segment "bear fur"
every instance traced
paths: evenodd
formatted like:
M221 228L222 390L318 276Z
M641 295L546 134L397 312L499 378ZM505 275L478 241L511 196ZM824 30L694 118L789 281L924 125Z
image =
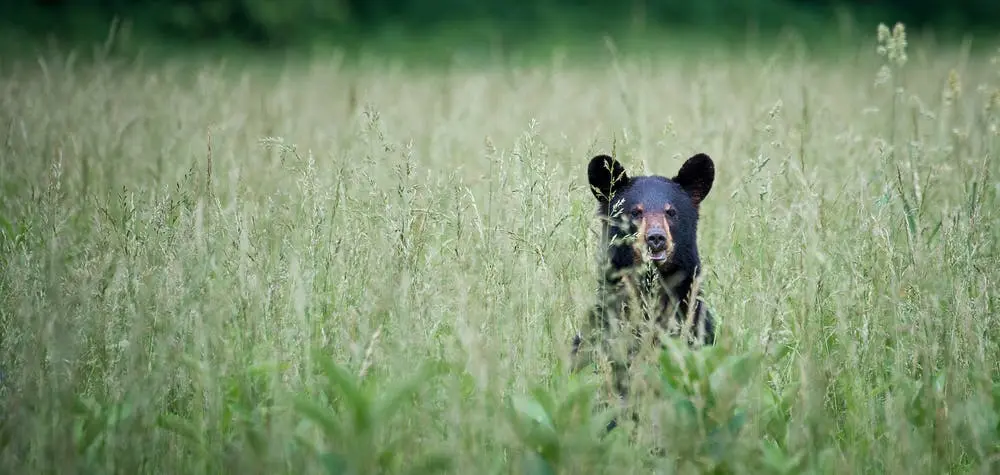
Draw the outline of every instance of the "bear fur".
M671 337L685 336L690 346L715 344L715 322L701 298L698 287L701 265L697 242L697 230L700 206L711 190L715 177L714 163L708 155L700 153L688 158L674 177L653 176L631 176L617 160L607 155L598 155L589 160L588 180L597 203L597 215L601 223L601 246L600 260L603 270L599 283L596 302L589 313L584 333L575 335L572 352L574 371L592 362L608 361L612 374L612 386L618 397L625 398L629 392L628 373L635 355L644 348L656 348L663 333Z

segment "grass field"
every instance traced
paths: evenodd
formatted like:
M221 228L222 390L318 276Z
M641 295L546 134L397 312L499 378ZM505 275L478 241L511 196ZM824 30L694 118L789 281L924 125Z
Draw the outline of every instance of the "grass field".
M1000 468L1000 357L998 307L1000 67L984 55L909 44L906 60L877 54L875 38L857 53L813 58L794 47L754 53L644 56L610 52L589 64L559 57L531 64L419 69L378 60L347 64L333 58L275 68L202 62L89 61L55 53L3 63L0 231L0 473L597 473L993 473ZM662 395L641 389L633 402L646 417L603 438L602 376L567 374L570 339L585 317L598 277L593 198L586 184L586 162L593 154L612 152L632 169L672 175L686 157L704 151L716 160L717 182L703 206L699 232L707 299L720 321L718 347L696 352L671 347L647 367Z

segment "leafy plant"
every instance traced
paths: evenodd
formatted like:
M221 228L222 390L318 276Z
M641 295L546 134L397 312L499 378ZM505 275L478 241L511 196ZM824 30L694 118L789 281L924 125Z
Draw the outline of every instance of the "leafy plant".
M394 467L401 450L413 451L406 444L415 441L400 436L400 432L394 431L391 422L406 402L419 393L419 386L431 379L436 366L424 364L410 377L387 387L364 387L363 382L337 364L330 356L317 352L314 357L327 381L322 390L322 397L312 398L303 396L296 398L294 405L298 413L319 427L322 434L321 446L317 450L321 464L329 474L350 474L381 473ZM450 459L442 454L433 454L417 462L408 454L406 473L415 474L435 473L450 467ZM301 436L299 441L310 447L314 445Z
M723 346L710 346L693 352L684 343L668 337L659 356L659 377L664 398L672 410L664 425L667 429L663 435L665 446L670 447L673 456L691 460L702 470L709 472L724 467L737 451L739 436L746 423L747 414L739 399L762 362L763 353L730 354Z
M612 410L600 410L595 407L596 384L573 374L567 387L561 390L548 390L537 385L526 395L516 395L509 398L506 404L507 418L521 444L527 450L523 462L524 473L535 474L578 473L597 469L598 464L607 459L609 446L606 439L602 438L613 415Z

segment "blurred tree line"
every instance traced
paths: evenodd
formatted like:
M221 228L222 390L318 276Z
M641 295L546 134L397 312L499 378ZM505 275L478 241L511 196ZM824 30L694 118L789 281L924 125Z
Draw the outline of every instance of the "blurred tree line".
M745 29L750 26L763 31L789 26L808 28L825 25L835 27L835 15L846 13L868 26L880 21L888 23L904 21L909 29L927 27L942 30L992 29L1000 25L1000 9L996 0L694 0L539 0L516 2L506 0L19 0L2 0L7 20L0 21L27 33L63 34L90 31L97 35L106 32L112 19L128 20L136 31L186 40L231 39L254 44L272 45L321 36L344 39L359 37L388 28L417 32L428 31L447 25L476 24L489 25L508 36L527 35L559 25L584 29L645 28L680 26L704 29Z

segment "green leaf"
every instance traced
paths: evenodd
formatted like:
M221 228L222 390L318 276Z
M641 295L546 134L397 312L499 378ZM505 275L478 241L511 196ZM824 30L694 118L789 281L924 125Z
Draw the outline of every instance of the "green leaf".
M776 441L770 440L761 443L762 459L769 472L780 474L796 473L804 457L804 453L800 452L791 457L780 447Z
M2 215L0 215L0 238L9 239L12 243L14 240L14 236L13 227L9 221Z
M706 443L706 447L709 458L716 464L724 461L730 454L730 446L731 436L725 431L719 430L719 428L715 428L709 431Z
M550 430L554 430L555 428L549 415L545 410L544 407L535 400L520 396L512 396L512 404L514 408L520 415L538 423Z
M329 408L318 404L311 400L304 397L298 397L293 403L296 411L319 426L323 431L327 438L337 440L342 439L345 434L340 422Z
M943 224L943 220L939 219L937 223L933 226L929 233L926 237L925 244L932 244L934 240L937 236L941 229Z
M556 460L560 457L559 438L552 423L551 418L537 401L525 397L513 396L507 407L512 424L523 444L536 451L548 460Z
M328 452L320 455L320 461L326 473L332 475L339 475L348 473L348 462L340 455L332 452Z
M549 392L541 387L537 387L531 390L531 393L535 400L541 407L546 416L550 417L549 422L549 424L553 430L555 428L554 420L551 419L551 416L557 412L557 405Z
M91 412L77 416L77 430L75 434L74 441L79 448L86 452L90 451L94 448L99 446L103 441L103 435L108 425L99 406Z
M661 380L665 389L673 392L682 391L684 386L681 377L683 370L673 357L669 349L663 349L659 355L660 371Z
M317 457L321 457L320 453L320 449L316 447L314 443L302 434L295 434L292 439L300 446L308 451L312 455Z
M378 422L384 422L394 414L406 399L413 396L419 390L419 385L427 381L431 377L434 370L433 366L429 365L424 365L413 375L409 378L386 390L383 397L376 401L374 409L372 411L372 417Z
M201 431L196 428L191 422L173 414L167 413L162 413L157 418L157 425L161 428L181 437L190 443L190 447L195 450L200 450L204 448Z
M549 462L535 452L528 452L523 459L523 472L527 475L555 475L556 472Z
M403 473L407 475L421 475L445 472L451 469L453 464L452 458L444 454L433 454L424 458L421 462L406 469Z
M758 368L759 364L763 357L758 353L752 354L747 354L736 357L728 364L731 379L737 386L742 387L747 385Z
M555 425L562 426L571 422L574 411L579 411L583 416L584 423L591 417L592 409L592 399L596 388L592 385L584 383L579 383L574 386L557 409L555 415Z
M785 386L781 391L781 399L782 409L785 413L791 407L798 397L799 388L801 383L797 382L792 382L785 385Z
M793 348L790 344L777 344L772 348L771 353L771 358L773 363L779 362L782 360L792 352Z
M686 355L687 363L687 367L692 381L704 382L715 370L719 358L713 350L718 348L709 347L706 351L697 352L693 351L688 351Z
M698 414L698 410L690 399L685 398L676 400L674 404L677 414L683 424L688 426L696 424L699 419Z
M947 372L942 372L934 379L934 388L936 395L943 395L947 381Z
M344 397L353 414L353 430L360 432L368 432L371 428L370 402L367 396L362 390L356 378L338 365L328 355L316 352L314 359L320 366L324 374L332 384Z
M385 448L378 453L375 458L380 472L386 471L391 468L392 462L396 459L397 453L395 447L400 445L401 440L397 438Z
M727 423L727 428L729 432L732 436L738 435L741 430L744 426L746 421L746 416L745 411L741 410L737 410L729 420Z

